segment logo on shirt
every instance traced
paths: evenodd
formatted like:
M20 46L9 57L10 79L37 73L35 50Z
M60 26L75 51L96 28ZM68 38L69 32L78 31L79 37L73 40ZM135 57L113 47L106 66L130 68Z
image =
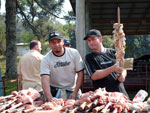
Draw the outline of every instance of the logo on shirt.
M108 64L112 63L112 61L109 61L105 62L101 62L101 65Z
M54 68L63 67L63 66L67 66L72 62L68 62L67 61L63 62L56 62L56 65L55 63Z

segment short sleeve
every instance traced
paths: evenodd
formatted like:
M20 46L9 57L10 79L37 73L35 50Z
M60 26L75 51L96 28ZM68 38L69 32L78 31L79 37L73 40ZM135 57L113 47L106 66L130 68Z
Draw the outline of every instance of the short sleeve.
M93 58L91 55L87 55L85 58L85 68L89 76L91 76L96 70L96 69Z
M78 51L76 51L75 58L75 68L76 72L78 72L84 69L83 62L83 61Z
M47 60L46 61L46 57L44 57L41 62L41 67L40 65L41 68L40 75L50 75L50 67Z

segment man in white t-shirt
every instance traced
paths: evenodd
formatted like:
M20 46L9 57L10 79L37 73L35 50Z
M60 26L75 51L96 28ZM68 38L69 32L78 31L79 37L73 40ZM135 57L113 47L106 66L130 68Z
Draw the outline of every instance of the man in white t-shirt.
M78 51L75 49L67 47L64 47L64 42L63 38L59 32L51 32L49 36L49 43L51 49L53 49L49 52L47 54L42 60L41 65L41 70L42 86L44 93L47 98L48 101L51 101L52 97L55 97L58 89L65 89L67 93L67 98L77 99L76 98L80 90L80 88L83 82L84 73L83 72L84 67L83 66L83 62L81 57Z

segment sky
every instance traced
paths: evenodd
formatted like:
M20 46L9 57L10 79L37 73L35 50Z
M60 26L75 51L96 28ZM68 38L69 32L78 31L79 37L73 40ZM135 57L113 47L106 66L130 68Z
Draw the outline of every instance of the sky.
M59 16L63 17L63 15L67 13L67 12L72 10L72 8L69 0L65 0L63 8L64 12L62 15ZM57 19L60 23L65 24L65 21L62 19Z
M1 10L0 8L0 13L4 13L5 11L5 0L1 0L1 8L0 6Z
M63 14L59 16L63 17L64 14L68 12L67 11L73 10L72 9L72 8L70 4L69 0L65 0L63 8L64 12L65 13L61 13ZM5 13L5 0L1 0L0 14ZM58 21L59 21L63 24L66 22L62 19L58 19Z

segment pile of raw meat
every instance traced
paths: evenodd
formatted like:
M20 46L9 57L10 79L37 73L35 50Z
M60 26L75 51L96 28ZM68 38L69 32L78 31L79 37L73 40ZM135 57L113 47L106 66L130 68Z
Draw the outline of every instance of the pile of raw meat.
M129 100L126 96L121 93L117 92L108 92L104 89L106 88L100 88L94 91L90 91L86 93L83 93L79 99L77 100L69 99L65 100L61 98L59 99L53 98L51 102L45 102L41 100L40 95L37 91L31 88L27 89L29 90L22 90L17 92L15 91L12 92L11 95L3 97L0 97L0 112L3 113L84 113L99 113L97 112L107 113L111 112L112 113L119 113L126 112L124 113L132 112L132 113L136 112L140 113L144 112L148 112L150 109L150 99L144 102L134 102Z
M17 92L18 91L13 91L12 90L11 95L6 96L2 97L0 97L0 113L18 113L16 112L20 113L25 111L24 110L35 107L39 107L40 106L45 102L40 99L41 96L38 91L34 90L36 89L29 88L28 90L21 90Z

